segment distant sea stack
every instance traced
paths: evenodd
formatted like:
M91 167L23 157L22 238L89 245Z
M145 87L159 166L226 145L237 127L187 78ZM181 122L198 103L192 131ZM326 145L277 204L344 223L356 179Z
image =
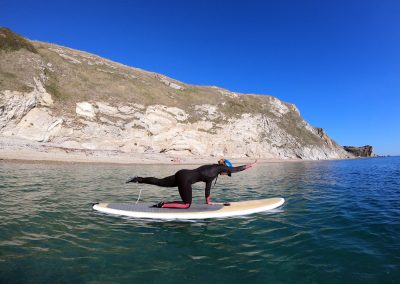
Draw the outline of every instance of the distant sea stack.
M373 147L369 145L365 145L367 146L356 147L352 146L343 146L344 149L348 152L352 154L356 157L372 157L376 155L373 152Z
M123 65L92 54L48 43L29 40L5 28L0 28L0 137L15 137L44 143L70 151L87 149L119 152L131 155L146 153L174 156L228 157L235 158L270 158L315 160L352 158L354 154L345 150L328 136L322 128L314 128L302 118L296 106L269 95L239 94L219 87L190 85L163 75Z

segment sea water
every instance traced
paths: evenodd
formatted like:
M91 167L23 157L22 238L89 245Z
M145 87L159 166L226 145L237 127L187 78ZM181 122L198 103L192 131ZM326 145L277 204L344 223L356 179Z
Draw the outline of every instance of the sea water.
M7 283L276 283L400 283L400 157L333 161L270 163L260 164L230 177L221 176L212 190L212 201L239 201L283 196L287 201L283 206L270 212L240 217L189 222L139 220L107 215L92 210L92 203L100 201L119 202L136 202L141 188L140 202L154 202L180 199L176 189L124 183L127 178L134 175L164 177L182 168L194 168L195 166L65 164L0 161L0 283ZM204 183L194 184L194 202L204 203Z

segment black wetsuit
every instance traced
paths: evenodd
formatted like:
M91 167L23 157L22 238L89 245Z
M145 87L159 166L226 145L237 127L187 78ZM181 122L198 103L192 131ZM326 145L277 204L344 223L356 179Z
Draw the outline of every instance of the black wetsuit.
M184 169L180 170L173 175L160 179L153 177L137 177L135 182L155 185L163 187L178 187L180 196L183 202L176 201L167 203L164 203L162 207L179 208L189 208L192 202L192 184L202 181L206 183L205 192L206 203L210 203L210 193L212 182L219 174L224 173L230 174L244 170L252 166L250 165L246 165L235 167L230 167L222 165L215 164L211 165L205 165L192 170Z

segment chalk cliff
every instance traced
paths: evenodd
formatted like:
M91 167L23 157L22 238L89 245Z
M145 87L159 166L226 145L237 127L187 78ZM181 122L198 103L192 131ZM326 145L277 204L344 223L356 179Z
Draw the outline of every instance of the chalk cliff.
M0 28L0 135L4 137L17 137L72 149L113 150L128 153L163 153L167 155L222 156L235 158L244 157L295 159L308 159L312 160L354 157L338 145L320 128L314 128L302 118L295 105L281 101L273 96L235 93L215 86L194 86L158 74L127 66L84 52L52 44L28 40L4 28Z

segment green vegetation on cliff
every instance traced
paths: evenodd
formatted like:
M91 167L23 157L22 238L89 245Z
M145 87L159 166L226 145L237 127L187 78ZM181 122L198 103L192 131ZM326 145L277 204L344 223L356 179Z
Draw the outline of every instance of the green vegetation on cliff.
M31 52L36 53L38 53L37 52L33 45L27 40L23 37L13 32L9 29L4 27L0 27L0 52L1 50L8 51L15 51L23 48Z

